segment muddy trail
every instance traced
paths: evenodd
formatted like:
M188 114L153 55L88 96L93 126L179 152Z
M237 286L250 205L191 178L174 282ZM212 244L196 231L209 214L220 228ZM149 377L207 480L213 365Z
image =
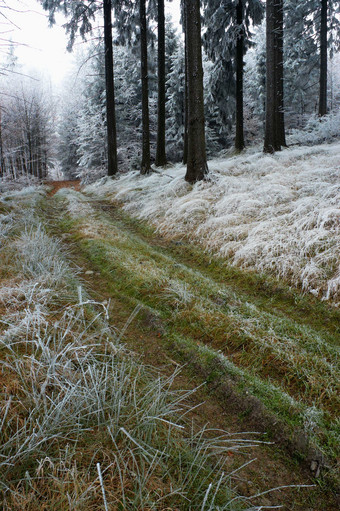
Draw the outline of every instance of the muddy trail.
M233 433L244 431L254 432L263 443L241 455L230 452L228 469L235 472L236 489L243 495L250 496L266 493L251 501L253 505L271 506L282 505L282 509L314 511L338 509L334 452L330 449L334 436L325 439L325 432L336 416L338 405L334 400L337 384L329 365L339 341L339 313L311 298L307 298L271 280L225 267L224 263L209 257L186 241L164 238L143 223L127 216L118 205L83 194L78 181L48 183L50 190L42 205L42 218L46 221L47 229L64 244L67 256L78 273L89 295L95 299L109 304L110 320L115 328L123 332L123 341L145 364L156 368L161 374L169 375L178 367L183 367L175 382L177 388L199 388L188 404L195 407L190 416L194 424L214 430L226 430ZM322 412L324 423L303 427L306 410L314 410L316 403ZM320 443L309 438L306 430L320 435ZM312 485L307 488L289 487L295 485ZM272 489L283 486L288 488L267 492Z

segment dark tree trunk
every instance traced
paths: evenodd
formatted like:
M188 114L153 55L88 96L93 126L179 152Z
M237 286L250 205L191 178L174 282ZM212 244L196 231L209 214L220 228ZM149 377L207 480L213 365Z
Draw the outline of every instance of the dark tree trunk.
M320 39L320 79L319 102L319 116L323 116L327 114L327 16L328 4L327 0L321 0L321 16Z
M185 165L187 164L188 154L188 88L187 69L185 72L185 86L184 107L184 130L183 151L183 164Z
M111 0L104 0L103 4L104 22L104 38L105 60L106 97L106 112L107 134L108 175L111 176L116 174L118 169L117 162L117 149L116 130L115 107L114 86L113 63L112 34L112 28L111 11L112 9Z
M200 10L200 0L185 0L186 5L185 10L186 47L188 78L188 144L187 169L185 179L191 183L204 179L208 171L206 156L205 133L204 103L203 94L203 78L202 55L201 33Z
M285 127L284 118L284 66L283 43L283 31L284 27L283 8L283 0L276 0L277 10L277 14L276 21L277 25L276 32L277 39L276 48L276 64L277 68L276 73L277 85L278 117L278 124L277 128L278 132L278 140L281 146L286 147Z
M187 40L186 17L186 5L185 0L183 2L183 17L184 37L185 59L185 75L184 98L184 129L183 152L183 164L185 165L187 164L188 146L188 70L187 53L186 48L187 50Z
M281 150L280 115L279 111L278 77L278 29L279 23L278 4L278 0L267 0L266 5L266 91L266 118L265 129L264 152L271 153Z
M0 108L0 177L2 177L4 176L6 171L5 167L5 163L3 147L2 127L2 121L1 110L1 106Z
M245 146L244 139L244 126L243 103L243 85L244 65L243 61L244 47L243 15L243 1L239 0L236 9L236 21L239 32L236 43L236 126L235 145L235 149L239 151L243 150Z
M165 104L166 100L165 93L165 27L164 4L164 0L158 0L158 115L157 138L156 160L155 162L157 166L166 166L166 147L165 138L166 116Z
M148 72L147 49L147 32L146 11L145 0L140 0L140 20L141 42L141 73L142 95L142 151L141 174L147 174L151 171L150 156L150 142L149 119L148 89Z

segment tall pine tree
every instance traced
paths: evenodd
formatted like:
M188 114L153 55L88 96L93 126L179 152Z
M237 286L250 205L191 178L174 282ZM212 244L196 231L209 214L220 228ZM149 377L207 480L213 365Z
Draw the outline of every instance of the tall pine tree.
M205 129L204 107L203 84L202 49L200 11L200 0L185 0L185 19L186 41L186 48L188 87L188 146L186 180L191 183L204 179L208 171L206 156Z

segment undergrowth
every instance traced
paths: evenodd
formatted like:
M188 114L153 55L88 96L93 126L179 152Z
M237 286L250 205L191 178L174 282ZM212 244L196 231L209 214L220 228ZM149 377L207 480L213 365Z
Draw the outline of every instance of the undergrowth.
M203 358L219 357L226 373L237 379L236 386L241 393L251 394L262 402L268 410L284 421L292 433L297 428L305 435L307 443L318 448L331 459L336 458L338 426L336 419L338 404L338 330L334 326L337 319L331 315L323 323L312 320L310 325L299 317L308 305L308 300L295 305L296 310L290 319L290 308L294 307L293 303L288 308L285 295L282 301L264 292L258 300L241 288L241 291L224 281L222 276L186 265L169 250L150 245L146 240L123 225L121 219L116 223L109 215L94 209L91 214L81 214L84 208L82 195L67 191L59 195L59 200L64 199L63 207L69 211L66 221L77 244L106 279L111 296L124 297L134 305L141 305L153 311L166 326L166 333L170 336L179 336L196 348Z
M0 302L2 317L0 325L1 381L0 444L0 501L3 510L128 509L234 510L241 509L262 509L250 505L250 499L236 495L232 488L232 474L228 466L228 454L258 444L251 435L243 436L195 428L186 418L190 410L186 401L192 391L174 391L172 386L177 370L168 378L161 377L153 368L147 368L121 344L121 333L109 326L107 305L94 301L84 292L59 243L47 234L37 215L37 204L41 197L40 192L32 190L24 195L15 194L9 199L11 210L1 232L4 240L1 246L4 264ZM168 290L169 296L182 296L181 291L172 285Z
M125 211L149 222L160 232L169 236L178 236L193 240L209 252L223 257L236 267L269 273L322 299L339 303L340 291L339 260L340 256L339 205L340 197L338 163L339 142L310 147L288 148L273 155L265 155L257 149L251 148L238 155L209 161L209 178L192 186L184 181L185 169L180 165L169 168L164 173L154 173L146 178L133 171L114 180L106 179L89 186L86 190L98 197L120 202Z

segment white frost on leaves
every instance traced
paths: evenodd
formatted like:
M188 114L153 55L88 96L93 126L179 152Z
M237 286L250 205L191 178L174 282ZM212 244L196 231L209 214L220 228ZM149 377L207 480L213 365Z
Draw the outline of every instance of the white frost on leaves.
M186 235L203 244L206 248L226 257L235 265L260 271L271 272L316 295L339 303L340 293L340 142L327 145L290 148L274 155L264 155L260 148L247 150L242 155L209 161L209 181L190 185L184 181L185 167L177 165L161 173L155 173L145 177L135 171L113 180L107 180L101 185L93 185L86 188L89 192L123 202L127 211L153 223L158 230L169 235Z

